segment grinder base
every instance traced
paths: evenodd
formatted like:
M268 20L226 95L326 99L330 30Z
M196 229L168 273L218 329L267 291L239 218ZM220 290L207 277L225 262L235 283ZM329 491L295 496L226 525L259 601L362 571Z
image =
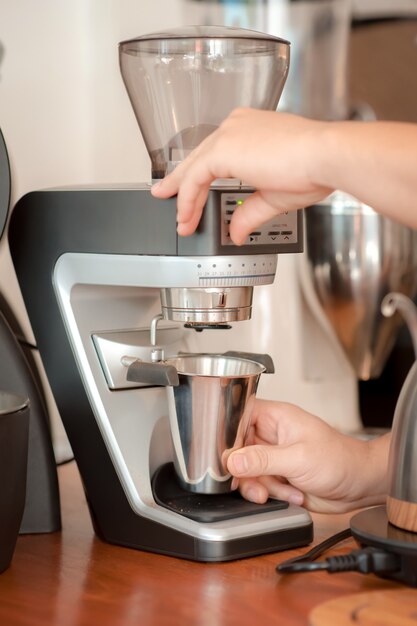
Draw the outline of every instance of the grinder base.
M198 494L187 491L180 486L172 462L159 467L153 478L152 486L155 499L158 504L173 511L198 522L211 523L266 512L283 510L289 507L288 502L270 499L264 504L258 504L247 501L237 492L233 492L225 494Z

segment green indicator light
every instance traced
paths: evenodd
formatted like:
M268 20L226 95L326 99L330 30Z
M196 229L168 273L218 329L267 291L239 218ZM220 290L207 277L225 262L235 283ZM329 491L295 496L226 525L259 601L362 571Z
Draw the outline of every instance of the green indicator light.
M242 205L244 201L242 200L237 200L237 205Z

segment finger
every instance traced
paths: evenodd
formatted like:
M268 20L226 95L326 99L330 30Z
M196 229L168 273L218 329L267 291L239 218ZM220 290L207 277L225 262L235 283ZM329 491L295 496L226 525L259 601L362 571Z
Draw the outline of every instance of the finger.
M232 453L229 457L227 463L228 471L234 476L239 477L255 477L268 475L281 476L288 479L295 476L303 472L303 458L302 447L296 444L291 446L257 445L248 446Z
M151 192L154 197L165 199L177 195L177 233L183 236L191 235L196 229L201 218L204 206L207 200L208 192L210 184L198 185L182 184L183 179L182 164L173 172L151 187Z
M239 490L242 496L247 500L254 503L261 504L265 503L268 499L269 495L267 488L256 479L247 479L239 481Z
M304 496L303 492L295 487L284 479L273 476L262 476L257 480L268 490L269 497L280 500L283 500L294 504L301 505L304 500ZM240 479L240 481L243 485L246 479Z
M294 436L290 436L290 432L297 433L297 417L294 413L294 407L285 403L256 399L251 416L251 426L252 428L251 439L247 441L245 445L254 444L262 445L267 444L276 445L281 444L285 445L294 442Z
M204 177L192 178L193 174L187 175L187 169L184 174L184 168L191 168L184 163L179 165L174 172L170 174L151 187L151 192L154 197L165 199L177 195L177 233L183 236L191 235L196 229L201 218L204 206L207 200L208 193L212 178L208 175ZM186 176L186 182L184 182L184 176Z
M262 477L258 479L249 478L239 480L239 489L242 496L249 501L261 504L266 502L270 498L286 501L300 506L304 500L304 494L299 490L289 484L272 477ZM270 480L265 480L267 478Z
M177 220L179 224L186 223L192 223L195 227L200 218L207 199L210 186L216 177L207 166L204 160L200 159L189 166L185 174L178 191L177 206Z
M180 236L187 236L193 234L197 228L200 221L207 198L208 190L202 189L195 199L193 205L186 206L184 211L184 202L188 201L183 199L182 188L180 189L177 201L177 231Z
M248 430L244 443L245 446L254 444L256 435L254 425L251 423Z
M253 230L275 217L281 210L267 202L260 192L254 192L244 203L236 208L232 217L230 227L230 236L233 242L238 245L242 245ZM282 212L287 209L282 208Z
M180 173L175 169L174 172L168 175L151 186L151 194L155 197L165 199L173 196L177 194L181 180Z
M188 222L192 217L195 208L201 205L201 209L205 202L210 185L218 176L211 171L210 162L210 147L213 143L213 136L216 133L212 133L190 153L190 155L169 174L163 179L154 185L151 190L153 195L162 198L167 198L177 194L178 196L178 222Z
M256 437L251 443L270 443L274 445L281 444L288 445L304 439L306 433L318 428L318 424L323 426L322 420L305 411L301 407L288 403L275 401L256 399L251 416L251 423L255 430Z

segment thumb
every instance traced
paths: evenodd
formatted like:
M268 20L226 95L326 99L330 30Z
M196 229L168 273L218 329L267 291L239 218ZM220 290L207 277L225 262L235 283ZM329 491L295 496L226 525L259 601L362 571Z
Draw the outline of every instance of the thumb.
M267 222L280 213L279 209L270 204L258 190L247 198L244 203L236 208L232 217L230 227L230 234L232 241L238 245L243 244L247 238L254 229Z
M251 445L231 453L227 461L227 466L228 470L233 476L240 477L253 477L271 475L286 477L293 476L298 473L303 462L303 456L300 450L296 450L297 446Z

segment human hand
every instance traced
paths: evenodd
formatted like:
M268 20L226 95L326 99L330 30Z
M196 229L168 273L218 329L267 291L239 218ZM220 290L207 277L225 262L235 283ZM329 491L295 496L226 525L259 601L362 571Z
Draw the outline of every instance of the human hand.
M319 141L318 135L323 123L288 114L250 109L237 109L170 174L152 188L152 194L159 198L167 198L177 194L177 227L179 235L191 235L195 230L199 222L211 183L218 178L238 179L257 190L241 206L237 207L231 219L230 234L232 241L237 244L242 244L254 229L280 213L297 209L314 203L327 196L332 190L315 183L310 175L309 167L316 157Z
M389 435L372 441L364 441L341 434L322 420L291 404L261 400L257 400L252 415L252 429L245 447L230 454L227 463L228 471L238 479L239 489L246 499L260 503L265 502L269 496L298 504L304 504L308 509L318 512L341 512L367 505L381 503L387 491L386 479L389 441Z

